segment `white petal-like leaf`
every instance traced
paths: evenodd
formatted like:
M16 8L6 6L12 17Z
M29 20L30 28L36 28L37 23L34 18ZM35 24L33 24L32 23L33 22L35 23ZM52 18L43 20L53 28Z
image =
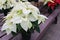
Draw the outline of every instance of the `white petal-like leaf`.
M21 26L27 33L28 28L31 28L32 26L32 24L28 21L22 21Z
M35 16L32 14L31 13L28 17L29 20L32 21L32 22L37 20Z
M7 34L11 33L11 31L16 32L16 24L14 24L7 22L9 23L5 23L2 27L1 31L6 30Z
M15 23L15 24L23 22L22 21L20 17L15 17L11 19L11 22Z

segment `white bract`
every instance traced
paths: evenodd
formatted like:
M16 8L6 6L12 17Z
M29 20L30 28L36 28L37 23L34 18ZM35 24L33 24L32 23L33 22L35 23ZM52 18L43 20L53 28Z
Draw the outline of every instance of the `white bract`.
M11 23L9 20L6 20L6 21L2 27L1 31L6 30L6 33L9 34L12 32L10 31L16 32L16 24Z
M20 24L23 29L27 32L28 29L32 29L31 28L33 24L31 23L34 22L38 20L38 24L40 24L42 21L44 24L45 19L47 19L47 17L43 15L40 14L39 9L31 4L32 3L26 2L19 2L21 3L17 3L12 10L5 18L5 19L7 22L6 21L2 27L2 30L6 30L6 31L8 34L12 32L11 31L17 32L16 31L16 26L17 28L16 24Z
M0 9L2 9L3 5L4 3L5 5L6 0L0 0Z

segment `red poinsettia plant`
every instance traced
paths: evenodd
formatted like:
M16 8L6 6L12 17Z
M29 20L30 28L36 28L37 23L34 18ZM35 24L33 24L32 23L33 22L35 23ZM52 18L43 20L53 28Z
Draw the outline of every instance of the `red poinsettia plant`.
M48 8L49 7L53 10L54 10L58 3L59 4L60 4L60 0L51 0L54 2L48 1L47 6L48 4Z

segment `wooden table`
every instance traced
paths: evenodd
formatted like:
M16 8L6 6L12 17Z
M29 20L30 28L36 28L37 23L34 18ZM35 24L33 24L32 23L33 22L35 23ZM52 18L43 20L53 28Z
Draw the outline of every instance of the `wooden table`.
M29 40L40 40L46 31L49 26L55 21L55 19L60 12L60 5L56 10L49 15L49 17L46 13L46 16L48 16L48 18L45 22L44 25L42 22L39 26L41 31L39 32L41 33L39 33L34 30L34 33L31 34L31 39ZM2 21L4 16L3 14L0 14L0 40L22 40L21 34L19 33L15 36L13 38L12 34L6 35L6 33L2 31L1 32L1 28L3 23Z

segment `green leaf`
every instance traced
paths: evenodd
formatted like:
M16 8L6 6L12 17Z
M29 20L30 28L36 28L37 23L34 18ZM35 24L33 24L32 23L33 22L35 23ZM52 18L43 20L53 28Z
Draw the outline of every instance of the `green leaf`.
M13 32L11 32L13 36L16 36L18 34L16 33L12 31Z
M32 24L33 26L36 31L40 33L40 29L38 24L38 20L34 22L32 22Z
M20 24L16 24L17 30L17 32L20 32L21 28L22 29Z
M34 33L34 27L32 25L31 29L28 30L32 33Z

